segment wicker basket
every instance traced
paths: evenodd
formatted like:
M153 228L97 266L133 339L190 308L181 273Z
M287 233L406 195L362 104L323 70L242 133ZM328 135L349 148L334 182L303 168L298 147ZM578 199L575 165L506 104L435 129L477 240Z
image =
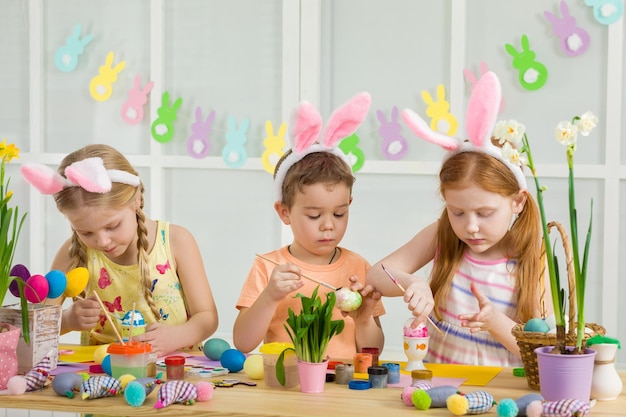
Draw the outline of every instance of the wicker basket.
M534 350L539 347L548 346L554 346L556 343L556 334L552 333L532 332L522 330L525 324L518 324L513 327L512 332L517 341L520 351L529 388L539 390L540 386L538 372L537 356ZM569 290L568 295L569 310L568 319L568 330L566 334L566 345L576 345L576 329L577 323L575 322L576 312L575 289L575 275L569 242L567 234L562 225L557 222L549 222L548 230L555 226L560 234L566 259L568 283ZM583 348L587 339L596 334L604 335L606 331L602 326L594 323L586 323L585 326L590 329L592 333L586 332L583 341ZM544 289L544 273L542 273L540 278L541 288ZM541 292L541 304L545 303L545 292ZM545 249L541 255L545 257Z

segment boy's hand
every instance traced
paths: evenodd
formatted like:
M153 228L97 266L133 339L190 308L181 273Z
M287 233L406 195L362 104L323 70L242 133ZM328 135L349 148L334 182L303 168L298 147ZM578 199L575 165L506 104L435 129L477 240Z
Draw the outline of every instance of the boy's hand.
M100 305L96 299L95 295L92 295L84 299L77 299L76 298L69 309L69 313L67 317L69 320L68 327L75 331L89 330L96 326L100 318L101 312Z
M268 285L264 291L267 291L270 298L275 301L279 301L300 288L305 285L300 276L301 272L299 268L294 264L286 263L278 266L272 271Z
M361 305L358 309L351 312L342 312L342 316L351 316L356 322L360 320L362 321L369 320L372 316L373 310L376 304L381 298L381 293L375 290L375 288L371 285L365 285L359 281L356 276L349 276L350 284L350 290L360 292L362 299Z

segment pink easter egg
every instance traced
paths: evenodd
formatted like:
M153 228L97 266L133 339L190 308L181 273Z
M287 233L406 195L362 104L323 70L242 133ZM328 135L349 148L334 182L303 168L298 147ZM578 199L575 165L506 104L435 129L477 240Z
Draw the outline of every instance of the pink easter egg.
M32 303L39 303L46 299L49 289L49 285L47 279L42 275L37 274L31 276L26 282L24 292L27 300Z

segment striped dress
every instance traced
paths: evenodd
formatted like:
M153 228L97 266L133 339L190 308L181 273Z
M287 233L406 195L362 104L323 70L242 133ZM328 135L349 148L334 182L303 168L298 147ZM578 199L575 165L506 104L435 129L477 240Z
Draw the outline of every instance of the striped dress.
M480 292L490 299L494 308L513 318L516 310L515 293L515 276L510 272L513 268L512 262L505 259L490 261L478 260L465 253L458 270L454 277L445 308L441 311L443 319L439 322L433 315L431 318L445 334L443 336L429 325L429 352L424 360L433 363L453 363L475 365L507 367L515 367L522 366L521 360L512 354L487 331L483 331L471 334L469 329L461 327L461 322L457 318L459 314L466 314L479 311L478 302L471 291L470 286L473 282Z

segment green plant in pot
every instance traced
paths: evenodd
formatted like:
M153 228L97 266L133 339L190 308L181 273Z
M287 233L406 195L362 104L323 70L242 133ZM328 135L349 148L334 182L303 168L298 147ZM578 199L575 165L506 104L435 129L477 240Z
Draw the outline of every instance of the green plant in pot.
M345 325L344 320L333 320L332 315L336 300L335 292L326 293L326 299L324 303L318 293L319 285L309 297L299 293L295 296L301 299L302 310L297 314L289 307L288 312L288 317L284 326L289 335L294 347L286 349L280 354L276 364L276 373L277 379L281 385L285 386L285 376L284 357L286 352L293 350L300 361L315 363L322 363L327 359L326 352L328 344L332 337L342 332Z
M20 216L18 206L10 207L9 204L13 195L10 189L10 178L5 178L5 167L13 158L19 158L19 149L13 144L6 144L6 138L0 144L0 261L0 305L4 305L3 304L11 283L15 280L18 286L22 318L22 334L25 342L29 343L28 309L27 302L24 292L24 281L18 277L11 276L11 271L16 247L21 230L26 217L26 213Z
M574 156L577 146L578 135L588 136L598 122L597 118L592 112L587 112L580 116L576 116L570 121L563 121L558 124L555 130L555 138L566 147L566 155L568 166L568 186L569 220L575 282L575 292L577 311L576 343L573 351L566 350L565 307L565 291L561 284L557 257L554 253L550 239L549 230L544 207L544 192L548 189L541 185L538 178L530 146L524 125L512 120L498 122L495 129L494 136L502 145L503 156L511 161L528 166L534 179L538 206L540 211L542 229L548 267L551 294L555 317L556 327L556 343L552 353L571 353L580 354L584 353L583 341L585 330L585 298L586 280L590 241L592 232L593 199L591 203L590 218L586 236L582 258L579 251L579 239L574 178Z

